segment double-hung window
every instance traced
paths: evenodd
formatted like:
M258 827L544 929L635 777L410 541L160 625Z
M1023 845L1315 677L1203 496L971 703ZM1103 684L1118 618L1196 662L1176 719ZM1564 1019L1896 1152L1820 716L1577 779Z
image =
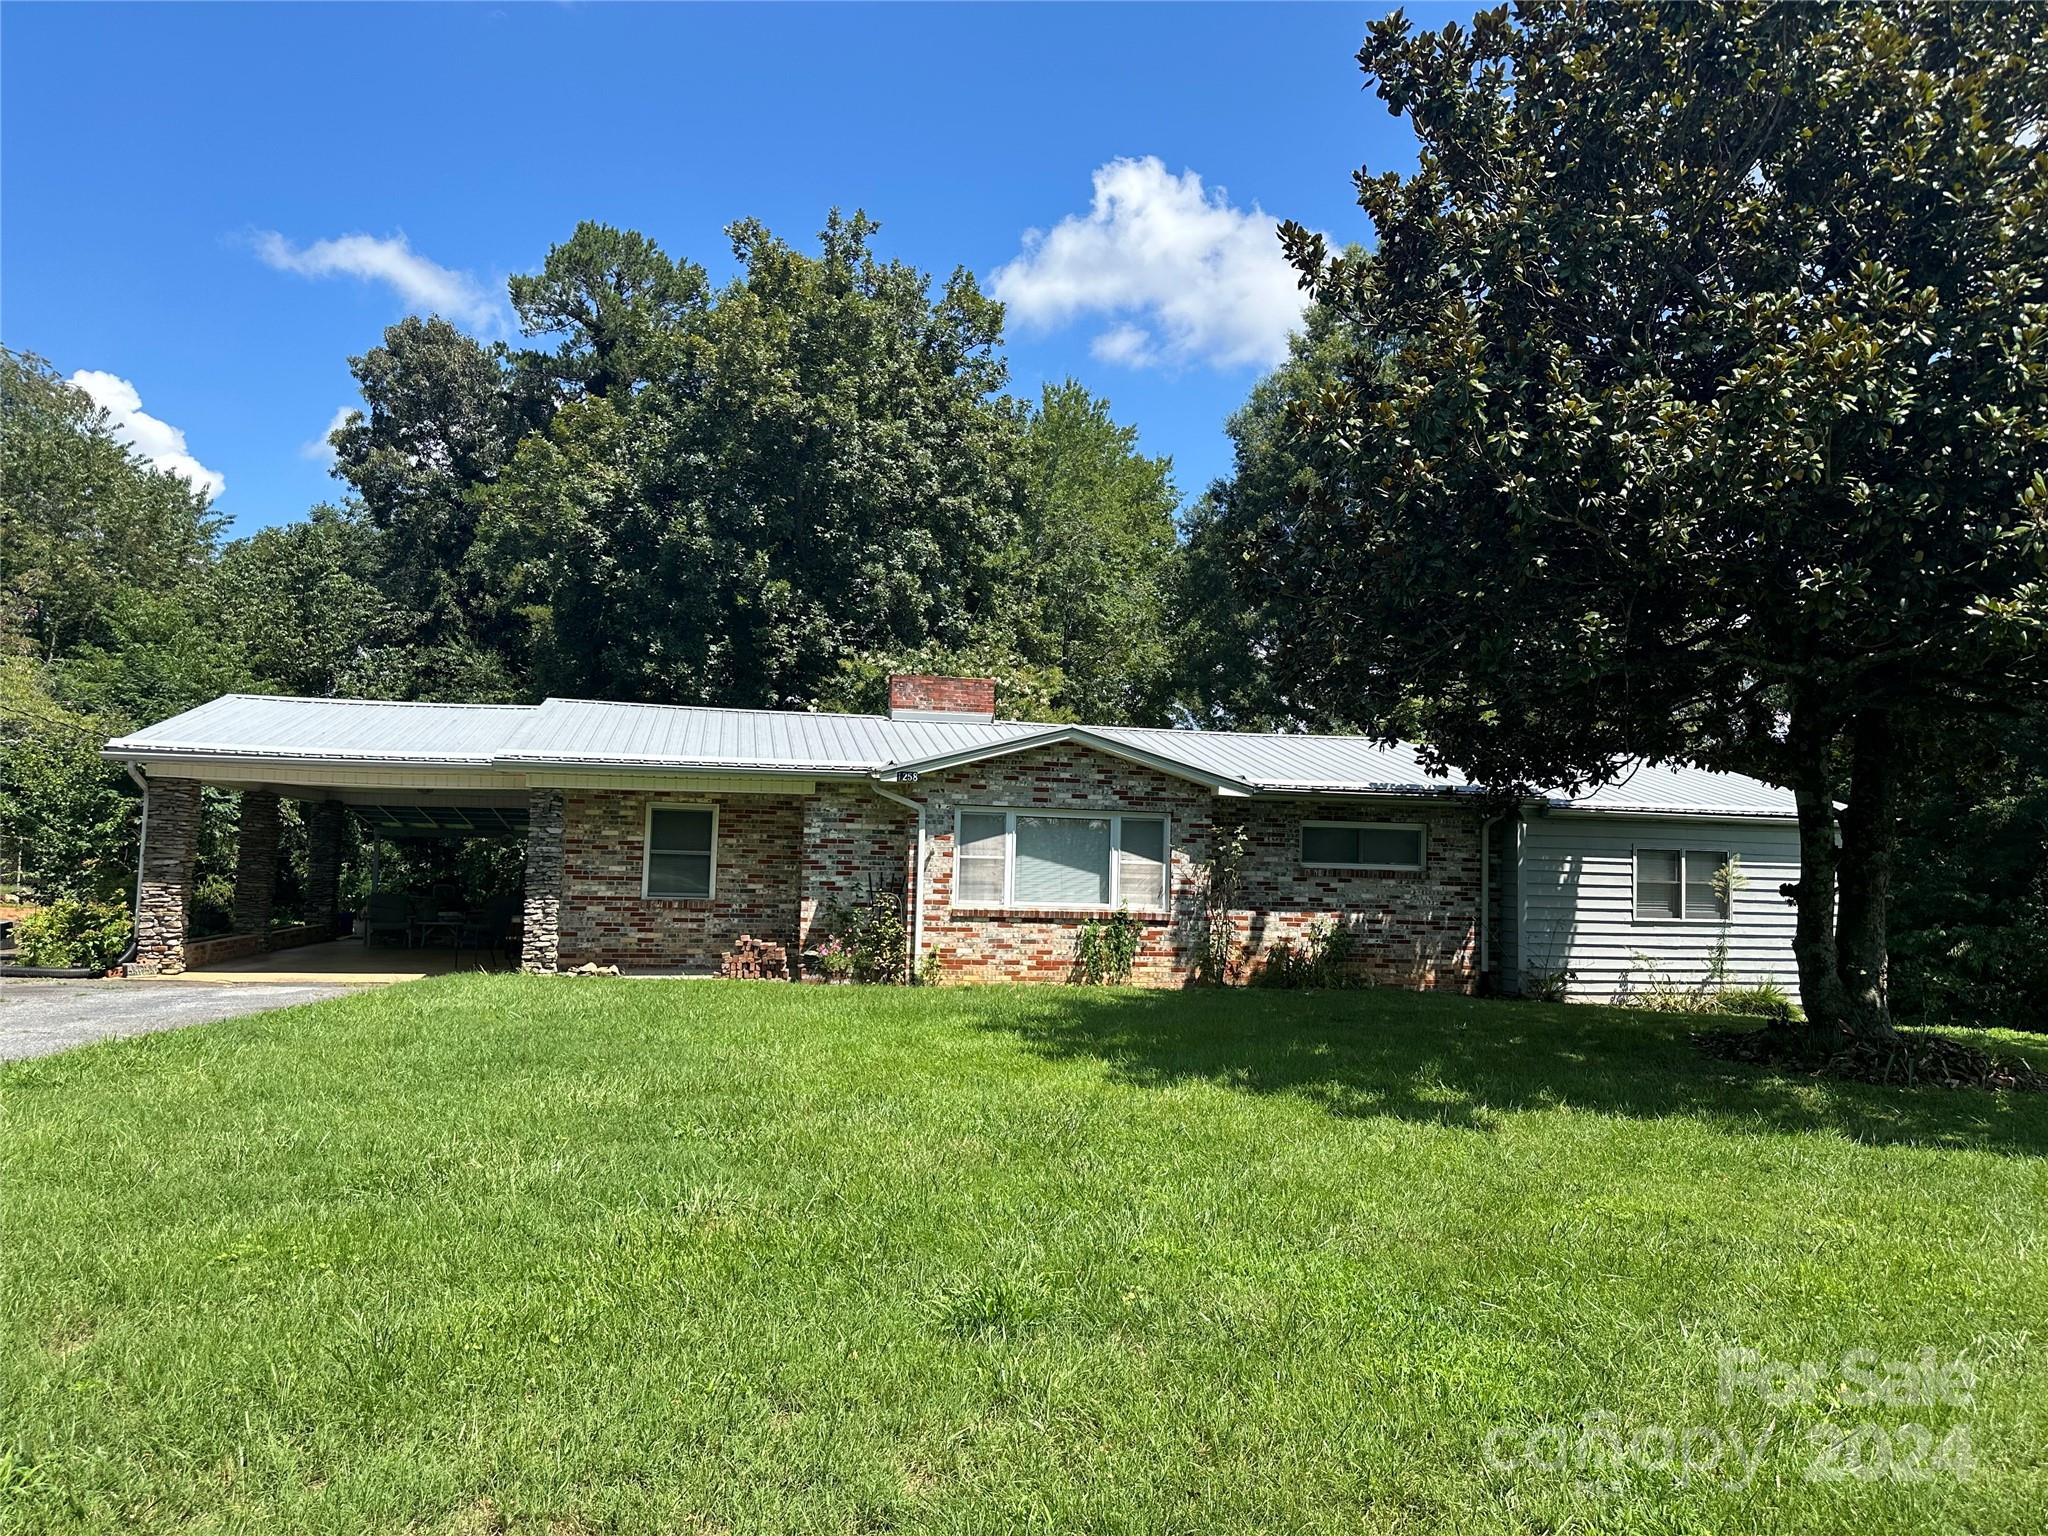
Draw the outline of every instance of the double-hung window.
M1425 828L1418 823L1304 822L1300 830L1300 860L1303 866L1372 871L1421 871L1425 856Z
M1169 846L1166 818L1114 813L1020 810L962 810L957 821L953 902L964 906L1163 910L1167 907Z
M1729 917L1728 886L1724 873L1729 856L1722 851L1637 848L1634 855L1634 915L1640 921L1722 921Z
M714 807L650 805L646 824L643 875L643 896L659 899L710 898L714 892L717 813Z

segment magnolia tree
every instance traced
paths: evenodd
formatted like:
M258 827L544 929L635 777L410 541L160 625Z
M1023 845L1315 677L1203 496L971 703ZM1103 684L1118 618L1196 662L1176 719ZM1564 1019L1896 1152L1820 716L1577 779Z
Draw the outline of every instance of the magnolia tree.
M1501 788L1604 783L1640 756L1755 774L1794 790L1801 828L1795 947L1810 1020L1832 1032L1886 1034L1887 899L1901 763L2048 686L2048 151L2048 7L2010 6L1524 6L1420 35L1398 14L1374 25L1358 59L1381 101L1411 121L1421 149L1415 175L1358 174L1359 201L1378 235L1370 261L1335 254L1297 225L1282 234L1306 284L1357 342L1337 381L1297 413L1315 480L1276 532L1295 558L1291 602L1324 644L1292 651L1298 695L1331 715L1387 720L1417 700L1433 755Z

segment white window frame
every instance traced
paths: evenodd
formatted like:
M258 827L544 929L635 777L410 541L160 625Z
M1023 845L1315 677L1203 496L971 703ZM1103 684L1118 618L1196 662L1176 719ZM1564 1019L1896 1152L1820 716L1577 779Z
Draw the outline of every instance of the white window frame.
M1427 823L1369 821L1304 820L1297 825L1297 854L1302 868L1399 873L1420 873L1427 867L1429 852L1429 833ZM1305 833L1312 829L1372 830L1418 832L1418 860L1415 864L1363 863L1311 861L1306 855Z
M1685 857L1693 852L1720 856L1724 867L1734 862L1736 855L1730 850L1707 845L1684 843L1674 846L1663 843L1631 844L1630 857L1630 906L1632 923L1644 925L1716 925L1733 922L1734 916L1734 891L1728 891L1726 913L1717 910L1707 916L1692 916L1687 913L1685 889L1688 884ZM1645 851L1656 853L1677 853L1679 860L1680 917L1641 915L1638 897L1640 854Z
M1121 886L1122 821L1127 818L1163 824L1163 905L1132 907L1133 913L1169 914L1173 897L1173 840L1171 815L1163 811L1127 811L1060 807L967 805L956 807L953 834L953 876L949 906L971 910L1037 910L1097 913L1118 911L1123 905ZM1019 903L1013 898L1016 863L1016 818L1020 817L1058 817L1087 820L1107 820L1110 824L1110 900L1104 904ZM1003 841L1003 893L1001 903L962 900L959 895L959 869L963 819L970 815L1005 817Z
M641 889L642 900L670 902L712 900L716 895L719 858L720 822L718 805L708 803L650 799L644 812L642 844L643 858ZM662 895L651 892L652 834L652 820L656 810L682 810L708 812L711 818L710 859L708 889L704 896Z

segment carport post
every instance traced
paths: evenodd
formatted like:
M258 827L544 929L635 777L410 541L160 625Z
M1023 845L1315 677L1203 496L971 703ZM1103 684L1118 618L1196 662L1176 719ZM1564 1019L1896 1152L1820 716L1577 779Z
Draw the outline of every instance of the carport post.
M185 949L201 802L201 786L196 780L147 776L144 830L139 866L135 951L130 969L140 975L177 975L185 970Z
M529 790L529 800L523 905L521 970L550 974L557 969L559 958L559 919L564 867L565 798L561 789L538 788Z
M268 948L277 879L277 857L280 833L279 802L277 794L247 789L241 793L238 821L237 856L233 893L232 928L234 932L259 934Z
M337 926L339 906L339 884L344 807L339 801L327 800L307 804L305 815L308 843L308 872L305 916L309 925L331 938Z

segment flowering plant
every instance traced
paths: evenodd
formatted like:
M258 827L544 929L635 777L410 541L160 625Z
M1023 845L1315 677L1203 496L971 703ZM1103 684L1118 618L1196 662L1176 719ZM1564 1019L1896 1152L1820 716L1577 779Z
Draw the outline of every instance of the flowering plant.
M826 976L836 979L850 977L854 972L856 961L854 953L841 938L833 935L816 948L817 961Z

